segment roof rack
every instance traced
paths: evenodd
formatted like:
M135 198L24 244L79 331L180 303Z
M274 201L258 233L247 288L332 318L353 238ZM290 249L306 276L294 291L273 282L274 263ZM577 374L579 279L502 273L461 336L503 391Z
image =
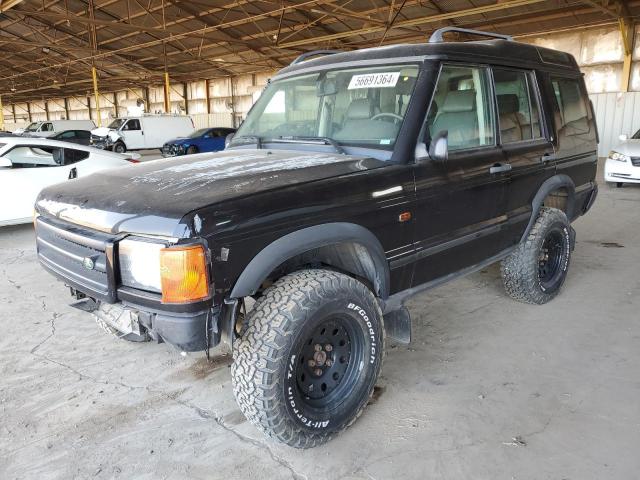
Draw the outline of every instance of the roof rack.
M315 51L306 52L298 56L290 65L294 65L300 63L310 57L318 55L330 55L339 53L343 52L339 50L313 50Z
M453 32L457 32L469 34L473 35L484 36L501 39L509 41L513 41L513 36L506 35L490 32L468 29L456 27L444 27L437 30L431 35L429 39L429 43L439 43L444 42L443 37L443 33Z

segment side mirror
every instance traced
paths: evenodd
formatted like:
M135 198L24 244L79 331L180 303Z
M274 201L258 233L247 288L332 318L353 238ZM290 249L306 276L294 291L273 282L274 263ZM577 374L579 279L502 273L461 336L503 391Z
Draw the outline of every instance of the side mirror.
M1 157L0 158L0 168L7 167L5 168L10 168L12 167L12 163L9 159Z
M232 140L235 134L234 133L230 133L226 136L225 141L225 147L226 149Z
M619 136L619 140L624 142L628 140L628 135L626 134L622 134L620 135Z
M431 140L428 151L429 156L432 161L441 162L446 162L448 158L448 130L442 130L437 133Z

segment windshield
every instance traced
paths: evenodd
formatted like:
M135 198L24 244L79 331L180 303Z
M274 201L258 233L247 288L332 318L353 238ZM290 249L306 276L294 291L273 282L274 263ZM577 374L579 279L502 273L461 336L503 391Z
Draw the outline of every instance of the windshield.
M117 130L118 129L125 123L126 119L114 119L108 126L108 128Z
M208 128L204 128L195 131L186 138L198 138L202 136L211 129Z
M340 145L362 146L372 148L392 149L406 112L418 73L418 68L415 64L379 67L351 68L322 72L280 80L270 83L252 109L234 137L234 144L243 143L243 136L248 141L277 139L301 137L320 137L329 139Z
M25 130L26 131L37 131L38 127L40 126L41 122L33 122L35 123L31 123Z

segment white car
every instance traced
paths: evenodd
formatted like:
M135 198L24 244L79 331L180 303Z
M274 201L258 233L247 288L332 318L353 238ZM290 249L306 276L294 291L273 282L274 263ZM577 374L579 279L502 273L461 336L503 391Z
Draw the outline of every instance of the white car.
M76 144L39 138L11 137L0 137L0 226L32 222L33 206L37 196L44 187L107 169L128 166L138 161L139 155L122 155Z
M620 135L621 144L617 145L609 154L605 163L605 167L604 178L606 182L615 183L619 189L625 183L640 183L640 130L630 138L626 135Z

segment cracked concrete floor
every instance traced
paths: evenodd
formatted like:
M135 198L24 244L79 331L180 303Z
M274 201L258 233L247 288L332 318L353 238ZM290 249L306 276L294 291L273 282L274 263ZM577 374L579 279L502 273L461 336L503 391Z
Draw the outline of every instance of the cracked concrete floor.
M636 479L640 470L640 326L639 321L640 187L629 187L619 190L601 186L601 194L591 214L575 222L578 238L567 283L560 297L544 307L519 304L504 296L497 266L411 299L409 306L415 322L413 345L389 349L375 399L355 425L326 446L303 452L266 441L241 415L233 400L228 369L230 357L217 351L210 365L201 353L183 357L167 345L131 344L105 335L88 316L68 307L68 291L40 268L36 262L32 227L2 228L0 238L0 479L247 479L336 478L359 479Z

